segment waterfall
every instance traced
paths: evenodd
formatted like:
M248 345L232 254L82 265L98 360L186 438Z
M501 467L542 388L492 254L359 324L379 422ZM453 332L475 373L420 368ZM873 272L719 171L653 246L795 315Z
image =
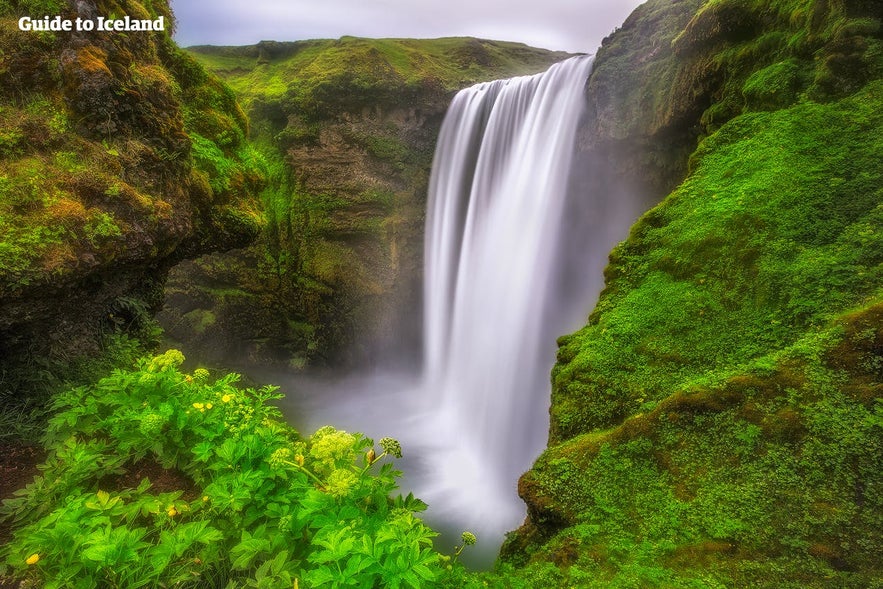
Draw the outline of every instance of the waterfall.
M516 477L530 466L545 444L548 429L549 373L555 358L555 337L583 322L591 299L598 292L572 294L556 286L571 269L564 267L572 257L563 253L572 224L565 222L571 169L579 121L583 113L584 87L593 61L588 57L578 57L559 63L543 74L484 83L461 91L454 98L441 129L431 175L425 241L424 392L444 431L454 432L449 452L435 467L437 482L426 489L430 505L444 483L458 486L464 499L451 503L449 494L443 500L453 516L465 508L479 520L474 527L502 531L517 526L522 508L516 494Z
M624 179L613 178L609 166L576 149L577 133L582 124L585 85L593 60L576 56L542 74L480 84L456 94L440 131L430 182L425 241L424 360L421 378L379 368L349 378L298 382L298 411L311 419L302 429L309 430L328 423L377 438L390 435L400 440L406 456L398 464L405 473L402 486L430 504L424 518L443 534L438 547L448 552L464 528L477 533L480 543L465 553L463 561L484 566L493 560L505 533L521 524L525 507L517 494L517 480L544 448L548 431L549 375L555 361L556 337L582 327L603 282L602 271L611 247L621 239L645 205Z

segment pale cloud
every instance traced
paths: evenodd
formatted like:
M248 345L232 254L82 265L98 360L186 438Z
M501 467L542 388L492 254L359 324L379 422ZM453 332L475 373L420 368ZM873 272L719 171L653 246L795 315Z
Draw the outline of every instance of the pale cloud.
M178 22L176 38L182 45L206 44L233 45L252 44L265 39L284 41L317 38L336 38L343 36L431 38L445 36L469 36L522 42L535 46L574 52L594 52L602 38L623 22L626 16L644 0L315 0L196 0L171 0Z

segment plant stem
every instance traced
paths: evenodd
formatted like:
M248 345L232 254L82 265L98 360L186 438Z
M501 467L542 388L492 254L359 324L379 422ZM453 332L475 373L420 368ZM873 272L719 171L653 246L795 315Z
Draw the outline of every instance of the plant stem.
M282 463L291 466L293 466L299 469L309 476L310 478L322 487L325 488L325 483L314 474L303 466L294 462L286 461L282 461Z

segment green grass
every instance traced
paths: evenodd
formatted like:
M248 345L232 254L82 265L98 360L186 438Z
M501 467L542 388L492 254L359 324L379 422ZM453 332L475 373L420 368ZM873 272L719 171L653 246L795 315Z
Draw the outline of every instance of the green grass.
M472 81L532 73L545 68L551 63L549 52L510 42L482 41L466 38L446 38L426 40L402 39L370 39L344 37L338 40L318 40L268 44L261 54L261 45L246 47L193 47L189 50L206 67L222 76L240 96L251 97L258 91L267 98L280 98L299 83L307 85L301 92L311 93L324 84L340 85L349 76L355 76L354 88L367 89L380 85L401 90L430 81L438 83L443 90L450 92ZM258 61L263 54L271 55L264 61ZM566 54L558 53L556 59L563 59Z

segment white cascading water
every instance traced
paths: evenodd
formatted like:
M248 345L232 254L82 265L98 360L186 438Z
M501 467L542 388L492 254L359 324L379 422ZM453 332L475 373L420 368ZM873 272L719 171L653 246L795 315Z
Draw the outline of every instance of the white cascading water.
M452 517L467 509L477 521L473 526L496 534L517 525L524 508L516 496L517 475L528 469L545 444L548 428L549 376L562 317L585 319L586 294L564 301L555 289L565 256L559 255L576 134L584 103L584 88L593 60L579 56L556 65L543 74L485 83L461 91L453 100L441 130L431 176L425 239L425 330L424 391L443 430L454 432L451 450L434 469L438 480L423 491L432 506L434 496L444 501ZM452 502L445 483L458 486L462 499Z

